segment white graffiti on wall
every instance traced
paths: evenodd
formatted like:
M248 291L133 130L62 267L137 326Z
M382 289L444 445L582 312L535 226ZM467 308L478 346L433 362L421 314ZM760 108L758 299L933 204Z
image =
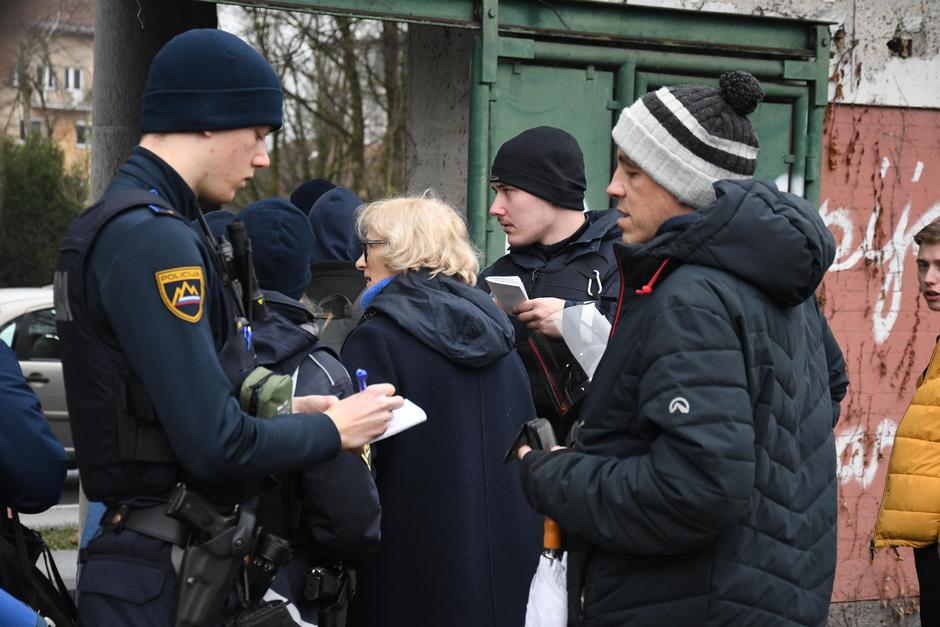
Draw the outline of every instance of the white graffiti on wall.
M867 489L874 481L882 455L882 451L892 444L897 427L897 423L886 417L877 426L874 439L866 443L864 426L857 425L836 434L837 474L840 484L844 485L854 481L859 483L863 489Z
M906 253L917 254L913 249L913 236L923 227L940 217L940 201L931 206L910 225L911 203L906 203L899 213L895 213L896 225L891 236L879 250L874 245L876 225L883 211L882 207L876 203L868 221L862 241L855 244L856 226L852 220L860 213L852 208L840 207L830 210L827 198L819 209L821 217L838 239L835 260L829 271L836 272L852 268L861 260L878 265L882 271L884 279L873 308L872 317L872 331L875 342L880 345L888 339L901 310L903 280ZM886 175L890 166L888 159L883 158L881 170L882 176ZM918 180L923 168L919 161L915 173Z

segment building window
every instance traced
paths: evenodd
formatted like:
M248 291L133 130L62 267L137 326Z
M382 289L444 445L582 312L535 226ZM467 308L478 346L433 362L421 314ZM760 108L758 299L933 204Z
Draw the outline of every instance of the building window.
M32 119L28 123L24 120L20 120L20 140L25 141L28 135L31 134L39 135L42 131L42 121L38 119Z
M77 67L70 67L65 69L65 88L71 90L81 90L82 88L83 77L82 69Z
M18 88L20 85L20 77L19 70L16 66L10 69L9 84L11 87Z
M79 147L83 147L88 146L90 134L90 128L84 122L76 122L76 145Z
M55 68L50 65L39 65L37 68L37 83L44 89L52 89L56 87L56 77Z

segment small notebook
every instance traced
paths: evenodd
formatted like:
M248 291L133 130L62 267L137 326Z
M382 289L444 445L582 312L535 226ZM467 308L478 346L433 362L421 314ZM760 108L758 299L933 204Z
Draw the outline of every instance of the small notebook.
M427 417L425 411L421 408L407 399L405 399L402 407L393 411L392 418L386 431L379 437L371 441L371 443L377 442L395 435L403 431L426 421Z
M512 315L514 307L520 303L529 299L526 291L521 279L517 276L490 276L485 279L490 288L491 292L497 303L506 313Z

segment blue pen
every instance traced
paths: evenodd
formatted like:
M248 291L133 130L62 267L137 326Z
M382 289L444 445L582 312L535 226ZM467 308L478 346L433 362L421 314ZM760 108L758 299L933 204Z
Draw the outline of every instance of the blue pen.
M357 378L359 391L363 391L367 386L367 374L366 370L362 369L357 369L355 373Z

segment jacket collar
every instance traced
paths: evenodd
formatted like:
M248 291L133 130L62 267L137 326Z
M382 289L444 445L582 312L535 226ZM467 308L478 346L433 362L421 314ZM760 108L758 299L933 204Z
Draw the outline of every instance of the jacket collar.
M562 264L566 265L581 256L597 251L605 240L619 238L620 230L616 223L618 216L615 210L585 212L585 216L588 226L578 238L569 244L564 252L548 260L548 264L555 260L562 260ZM524 269L532 269L545 266L547 262L542 257L536 254L531 246L516 248L510 248L508 255L513 262Z
M199 209L197 200L193 191L177 172L161 158L152 152L140 146L136 146L128 159L119 169L108 191L123 189L140 188L152 191L168 202L179 214L189 221L196 219Z

